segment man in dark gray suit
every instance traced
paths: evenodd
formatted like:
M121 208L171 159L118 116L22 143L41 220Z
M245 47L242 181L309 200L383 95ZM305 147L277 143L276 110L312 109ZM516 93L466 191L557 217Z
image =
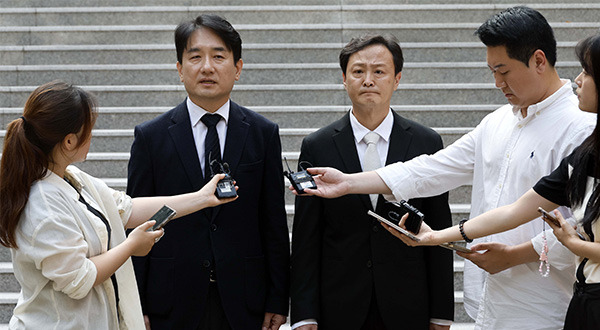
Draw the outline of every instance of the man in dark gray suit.
M367 214L368 209L382 211L386 203L380 195L349 195L338 198L296 197L292 247L291 318L293 329L334 329L448 329L453 318L453 272L451 252L435 247L416 249L408 247L395 238ZM352 39L341 52L340 59L344 85L352 102L352 109L341 119L306 137L302 144L300 159L318 167L333 167L347 173L355 173L396 162L408 160L421 154L432 154L443 147L441 137L433 130L397 115L390 107L391 98L400 81L403 62L402 51L395 39L381 36L366 36ZM411 204L421 210L435 228L444 228L452 224L446 193L435 197L410 200Z

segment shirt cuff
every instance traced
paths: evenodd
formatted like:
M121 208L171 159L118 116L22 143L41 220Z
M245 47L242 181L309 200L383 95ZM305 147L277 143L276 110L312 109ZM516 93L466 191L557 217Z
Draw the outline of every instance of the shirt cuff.
M430 321L430 323L442 326L451 326L453 322L450 320L439 319L431 318Z
M306 325L315 324L313 325L318 325L317 320L315 319L307 319L295 323L291 326L291 330L293 330L301 326Z

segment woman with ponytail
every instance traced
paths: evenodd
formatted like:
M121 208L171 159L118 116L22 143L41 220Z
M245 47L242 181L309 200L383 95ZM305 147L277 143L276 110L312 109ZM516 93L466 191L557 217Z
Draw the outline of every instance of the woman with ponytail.
M555 224L547 218L543 217L552 229L559 241L576 255L578 264L573 295L566 316L564 329L600 329L600 220L600 156L600 124L597 116L597 124L592 134L549 175L543 178L530 190L514 203L489 211L468 221L462 220L459 225L434 232L424 223L418 235L419 242L410 239L391 228L386 228L410 246L425 245L435 245L447 242L472 239L508 230L539 217L538 207L548 210L552 210L561 205L570 207L574 217L578 222L575 228L565 220L557 210L552 211L560 225ZM600 33L580 41L575 50L583 68L581 74L575 79L580 109L589 112L598 113L600 89ZM540 273L544 276L553 276L546 261L553 256L543 253L540 257Z
M199 191L179 196L131 198L124 193L113 190L102 181L83 172L70 164L84 161L89 150L92 130L97 115L94 98L84 90L59 81L54 81L41 86L32 92L25 105L23 115L8 125L0 167L0 244L11 248L15 276L21 285L21 292L9 325L11 329L145 329L130 256L145 256L164 233L162 229L155 231L149 230L155 221L146 221L165 204L176 210L178 217L235 199L217 199L214 194L216 184L224 175L217 175ZM129 236L125 236L125 228L133 228Z

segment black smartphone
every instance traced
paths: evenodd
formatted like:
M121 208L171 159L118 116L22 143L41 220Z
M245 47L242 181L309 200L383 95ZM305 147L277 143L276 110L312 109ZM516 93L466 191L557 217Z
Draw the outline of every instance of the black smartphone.
M149 230L149 231L153 231L158 230L162 228L176 215L176 211L165 204L164 206L155 213L149 220L155 220L156 222Z
M404 224L407 230L415 234L419 233L421 225L424 219L424 215L418 209L403 200L398 203L394 202L386 201L383 207L385 212L386 218L391 221L398 225L400 221L404 214L408 213L409 215Z
M557 218L553 215L542 208L540 207L538 207L538 212L540 212L543 218L549 221L558 227L561 227L561 225Z

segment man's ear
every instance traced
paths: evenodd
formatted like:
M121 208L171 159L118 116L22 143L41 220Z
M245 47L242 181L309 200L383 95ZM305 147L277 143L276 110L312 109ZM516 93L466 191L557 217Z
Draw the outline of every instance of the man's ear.
M181 82L183 82L182 66L180 62L178 60L176 64L177 69L180 79Z
M347 86L346 81L346 74L344 73L342 73L343 79L343 83L345 90Z
M530 65L533 65L536 70L540 73L544 72L546 70L548 63L548 61L544 52L540 49L539 49L535 51L530 59Z
M398 74L396 74L395 79L395 88L397 88L401 79L402 73L403 72L398 72Z
M243 60L240 58L236 64L235 63L236 71L235 80L238 81L240 77L243 65Z

